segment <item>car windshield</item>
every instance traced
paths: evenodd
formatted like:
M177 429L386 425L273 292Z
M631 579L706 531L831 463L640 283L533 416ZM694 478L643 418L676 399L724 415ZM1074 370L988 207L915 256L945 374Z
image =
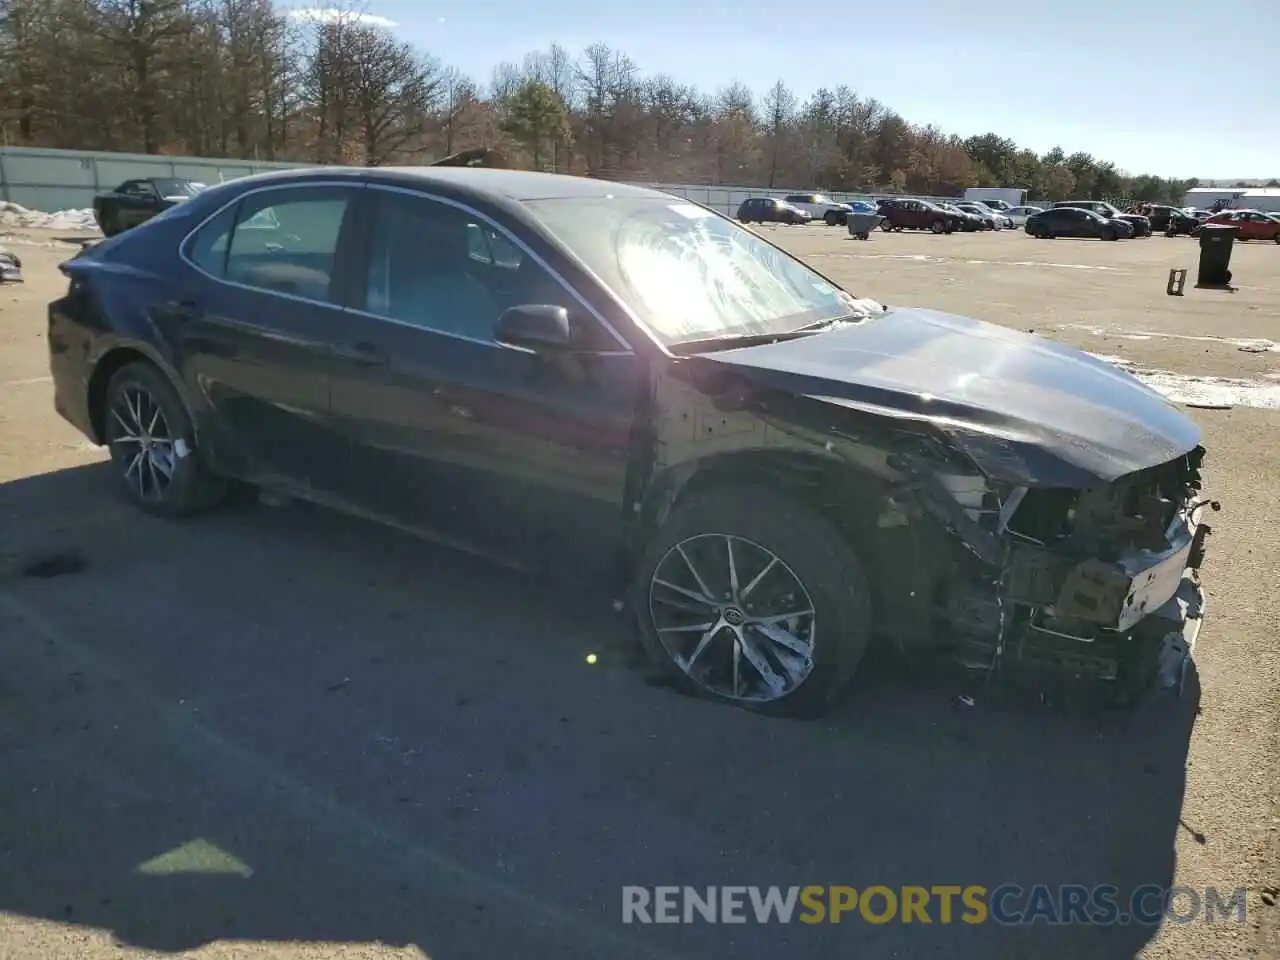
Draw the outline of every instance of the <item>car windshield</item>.
M665 198L601 197L526 201L525 206L611 289L659 339L669 346L684 341L787 333L801 327L847 316L852 312L851 296L751 231L696 204Z
M157 179L152 181L162 197L182 196L193 197L206 187L202 184L182 179Z

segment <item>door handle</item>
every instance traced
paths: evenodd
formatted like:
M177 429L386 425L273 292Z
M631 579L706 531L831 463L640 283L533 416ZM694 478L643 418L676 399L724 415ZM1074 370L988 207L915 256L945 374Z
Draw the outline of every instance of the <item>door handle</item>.
M359 342L357 343L342 343L334 344L332 348L334 355L347 361L365 365L387 365L389 357L375 345L368 342Z

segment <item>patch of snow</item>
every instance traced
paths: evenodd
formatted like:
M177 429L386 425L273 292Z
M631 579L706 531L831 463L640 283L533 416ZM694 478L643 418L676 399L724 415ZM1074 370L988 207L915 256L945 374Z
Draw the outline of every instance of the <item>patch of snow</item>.
M77 231L98 229L92 208L64 210L48 213L28 209L12 202L0 202L0 228L11 228L65 230Z
M1280 352L1280 344L1268 339L1258 338L1235 338L1211 335L1191 335L1152 331L1122 331L1081 324L1059 325L1058 329L1072 329L1084 331L1099 336L1114 336L1129 340L1149 340L1154 338L1216 343L1234 346L1240 351L1253 353Z
M1238 406L1280 411L1280 385L1255 380L1209 376L1184 375L1166 371L1141 369L1132 361L1110 355L1092 354L1095 358L1114 364L1176 403L1200 407L1229 407Z

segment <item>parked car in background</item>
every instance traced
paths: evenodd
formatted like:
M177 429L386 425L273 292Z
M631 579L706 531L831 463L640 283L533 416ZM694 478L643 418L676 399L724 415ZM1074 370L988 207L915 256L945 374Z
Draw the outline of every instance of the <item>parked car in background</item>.
M847 219L846 215L851 210L848 204L837 202L822 194L792 194L784 198L786 202L808 213L812 219L821 220L829 226L842 225Z
M881 639L920 658L948 655L998 671L1027 664L1092 678L1125 698L1185 669L1204 602L1197 575L1204 544L1200 429L1161 395L1114 365L1040 336L930 309L889 308L850 293L788 252L715 212L650 188L494 168L333 168L255 175L216 187L141 227L92 246L59 266L69 285L47 308L54 409L109 455L105 471L122 496L147 513L171 519L214 507L238 483L312 501L577 583L585 611L612 598L633 619L658 677L713 700L773 714L821 715L855 675L868 645ZM501 244L502 255L475 257L476 244Z
M997 209L984 202L972 201L980 210L988 210L996 219L997 229L1012 229L1014 226L1012 219L1008 216L1007 211L1002 209Z
M960 229L964 232L974 232L989 229L993 229L990 218L984 218L975 213L962 209L956 204L941 202L937 205L949 213L961 218Z
M1140 204L1129 209L1126 213L1144 216L1148 218L1153 233L1158 232L1168 232L1172 223L1174 228L1173 232L1190 232L1191 227L1198 224L1197 219L1177 207L1164 204Z
M1225 224L1236 227L1238 231L1236 239L1243 241L1257 240L1270 241L1280 244L1280 217L1257 210L1225 210L1208 218L1203 224Z
M737 219L743 223L781 223L791 225L802 225L811 222L812 218L809 213L785 201L774 198L750 198L743 201L737 212Z
M1059 237L1082 238L1097 238L1110 241L1133 236L1133 228L1126 220L1106 218L1087 208L1068 206L1057 206L1029 217L1024 225L1026 233L1036 238L1051 239Z
M831 212L831 216L838 225L847 225L849 214L876 214L879 205L874 201L862 200L851 200L844 204L850 209L846 211L840 210Z
M1009 208L1005 213L1015 227L1024 226L1028 217L1043 211L1043 207L1023 205Z
M1123 213L1109 203L1102 201L1080 200L1069 200L1055 203L1054 208L1074 207L1089 210L1108 220L1122 220L1130 225L1132 229L1132 235L1136 237L1149 237L1152 233L1152 227L1149 219L1143 215Z
M1012 221L1002 212L996 211L980 202L963 202L956 205L962 210L979 217L983 222L986 229L1001 230L1012 226Z
M147 221L161 212L190 199L206 189L206 184L179 178L145 178L125 181L113 190L94 197L92 204L96 221L105 236L109 237Z
M1127 212L1147 216L1150 221L1152 231L1169 235L1192 234L1199 228L1201 220L1182 209L1168 205L1156 204L1146 204L1134 208Z
M997 211L1004 211L1013 206L1026 204L1027 191L1019 188L992 188L972 187L966 189L962 199L967 202L980 202Z
M878 212L885 218L880 225L883 231L910 229L929 230L935 234L950 233L963 228L964 220L962 215L946 211L936 203L924 200L903 198L881 200Z

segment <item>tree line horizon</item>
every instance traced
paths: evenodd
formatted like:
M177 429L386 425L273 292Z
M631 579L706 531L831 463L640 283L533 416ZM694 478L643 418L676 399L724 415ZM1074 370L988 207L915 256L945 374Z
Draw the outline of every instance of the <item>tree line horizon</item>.
M349 8L324 12L279 10L271 0L0 0L0 134L5 145L258 160L376 165L425 163L465 149L494 148L513 166L621 180L870 193L958 195L970 186L1019 186L1033 199L1083 198L1178 203L1200 181L1129 173L1100 157L1056 147L1040 155L995 131L963 138L906 117L845 83L822 88L801 101L780 78L759 96L739 80L709 94L663 74L647 74L624 52L596 42L575 54L558 44L497 65L482 83Z

